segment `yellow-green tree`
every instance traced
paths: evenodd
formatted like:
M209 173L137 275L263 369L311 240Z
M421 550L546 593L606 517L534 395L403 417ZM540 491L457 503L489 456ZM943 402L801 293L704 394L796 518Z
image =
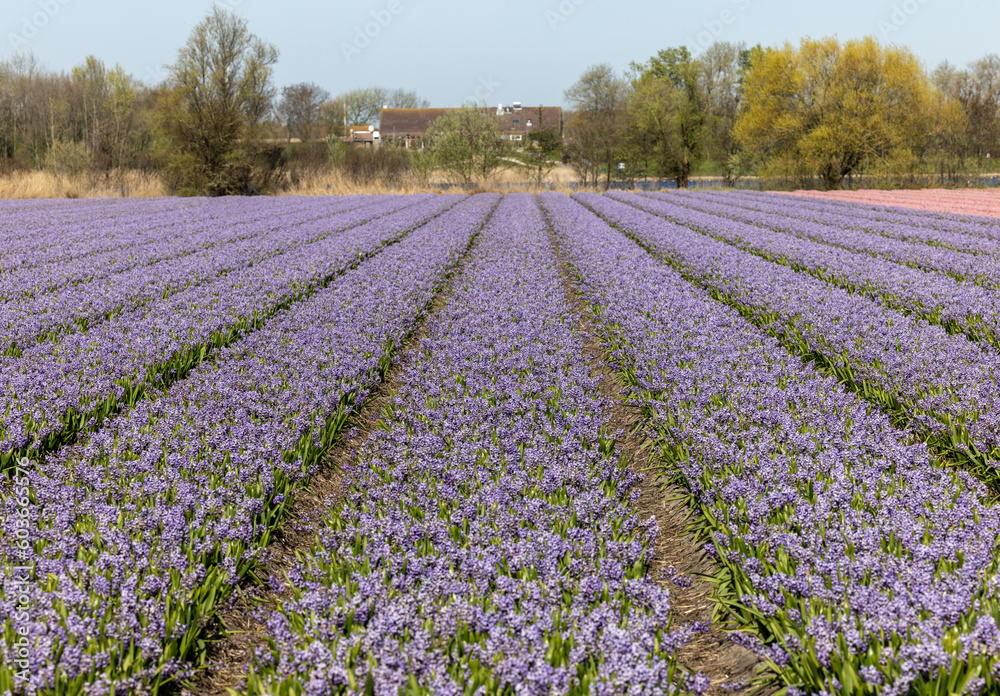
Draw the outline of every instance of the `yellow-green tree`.
M884 166L911 167L922 160L934 138L937 123L938 95L916 57L907 48L881 45L871 37L840 43L836 38L804 39L798 48L791 45L763 51L755 57L744 79L742 109L735 126L735 135L741 146L761 162L782 163L821 176L827 188L838 188L846 175L869 167Z

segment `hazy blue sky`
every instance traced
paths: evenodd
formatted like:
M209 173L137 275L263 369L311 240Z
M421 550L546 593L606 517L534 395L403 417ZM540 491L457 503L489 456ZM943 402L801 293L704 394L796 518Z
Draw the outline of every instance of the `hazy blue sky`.
M686 43L694 52L715 39L772 45L806 36L836 35L844 39L871 34L883 40L907 45L930 67L945 59L960 65L990 52L1000 52L1000 3L970 0L844 0L808 3L802 0L688 0L684 2L644 0L429 0L221 0L247 19L253 32L275 44L282 53L276 69L276 85L313 80L333 93L370 84L413 89L437 106L456 106L473 97L491 103L562 104L564 91L587 66L605 61L623 70L631 60L644 60L662 48ZM65 71L91 53L149 82L157 82L196 23L211 9L211 0L0 0L4 58L16 50L31 50L51 68Z

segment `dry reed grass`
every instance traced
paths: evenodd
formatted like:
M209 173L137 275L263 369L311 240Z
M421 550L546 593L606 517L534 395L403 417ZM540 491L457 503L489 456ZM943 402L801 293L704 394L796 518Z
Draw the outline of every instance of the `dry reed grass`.
M337 171L329 171L302 180L296 185L291 185L279 195L299 195L306 196L329 195L441 193L461 190L457 188L446 188L442 186L447 181L436 176L429 179L425 176L414 174L404 176L400 183L392 186L380 183L358 184ZM576 190L571 188L569 182L563 181L550 182L546 186L538 187L528 182L504 178L488 185L477 184L466 191L470 193L488 192L505 193L518 191L535 193L554 190L570 194Z
M130 197L157 197L167 195L166 187L156 174L139 171L114 171L101 175L89 174L72 177L57 175L48 171L33 171L14 173L0 178L0 199L57 198Z
M58 175L49 171L19 172L0 177L0 199L63 198L126 197L157 197L170 195L166 186L155 172L130 171L112 171L106 174L87 174L73 177ZM426 176L408 175L397 185L357 183L335 171L326 171L301 180L293 185L290 181L280 195L316 196L328 195L442 193L461 189L442 187L443 181L434 176L429 182ZM506 180L484 186L479 185L468 191L505 193L520 191L536 193L543 190L573 193L570 183L560 177L541 188L524 181Z

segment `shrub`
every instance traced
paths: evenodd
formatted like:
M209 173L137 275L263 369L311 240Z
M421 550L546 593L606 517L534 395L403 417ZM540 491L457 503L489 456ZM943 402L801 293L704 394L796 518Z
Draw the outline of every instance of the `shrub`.
M410 169L410 162L407 151L389 146L382 146L377 148L351 148L344 158L342 166L343 173L352 181L359 184L372 184L381 183L388 186L395 186L400 184Z
M60 176L78 176L94 169L94 157L89 147L83 142L56 140L48 152L45 159L45 168Z

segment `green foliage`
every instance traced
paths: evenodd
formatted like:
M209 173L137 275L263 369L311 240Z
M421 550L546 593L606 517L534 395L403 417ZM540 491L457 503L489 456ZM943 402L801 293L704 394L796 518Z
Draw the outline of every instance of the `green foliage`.
M528 137L529 146L525 150L518 158L529 174L533 183L537 187L541 187L556 164L553 158L559 155L562 145L562 140L557 130L546 129L531 133Z
M670 48L661 50L643 66L641 79L653 79L667 84L676 88L686 88L692 77L690 69L693 62L689 51L686 47L682 46L678 48Z
M533 148L541 152L544 156L549 157L555 156L561 151L562 145L562 139L557 129L551 128L535 132L529 135L529 140Z
M338 169L341 167L347 154L350 149L350 145L342 141L339 136L331 134L327 136L327 144L328 162L331 167Z
M633 90L628 109L631 139L644 143L655 162L658 175L675 178L679 188L686 188L692 168L703 158L706 114L703 85L699 81L701 65L693 60L685 47L661 50L646 63L632 65L632 81Z
M465 186L470 186L475 182L487 185L495 174L513 164L510 158L510 143L502 137L497 119L485 108L467 106L457 110L447 112L432 122L426 134L426 140L434 157L436 165L457 182Z
M406 150L386 145L375 148L369 147L357 147L349 148L343 160L341 167L344 174L352 181L359 184L382 184L388 186L394 186L399 185L410 170L410 161Z

